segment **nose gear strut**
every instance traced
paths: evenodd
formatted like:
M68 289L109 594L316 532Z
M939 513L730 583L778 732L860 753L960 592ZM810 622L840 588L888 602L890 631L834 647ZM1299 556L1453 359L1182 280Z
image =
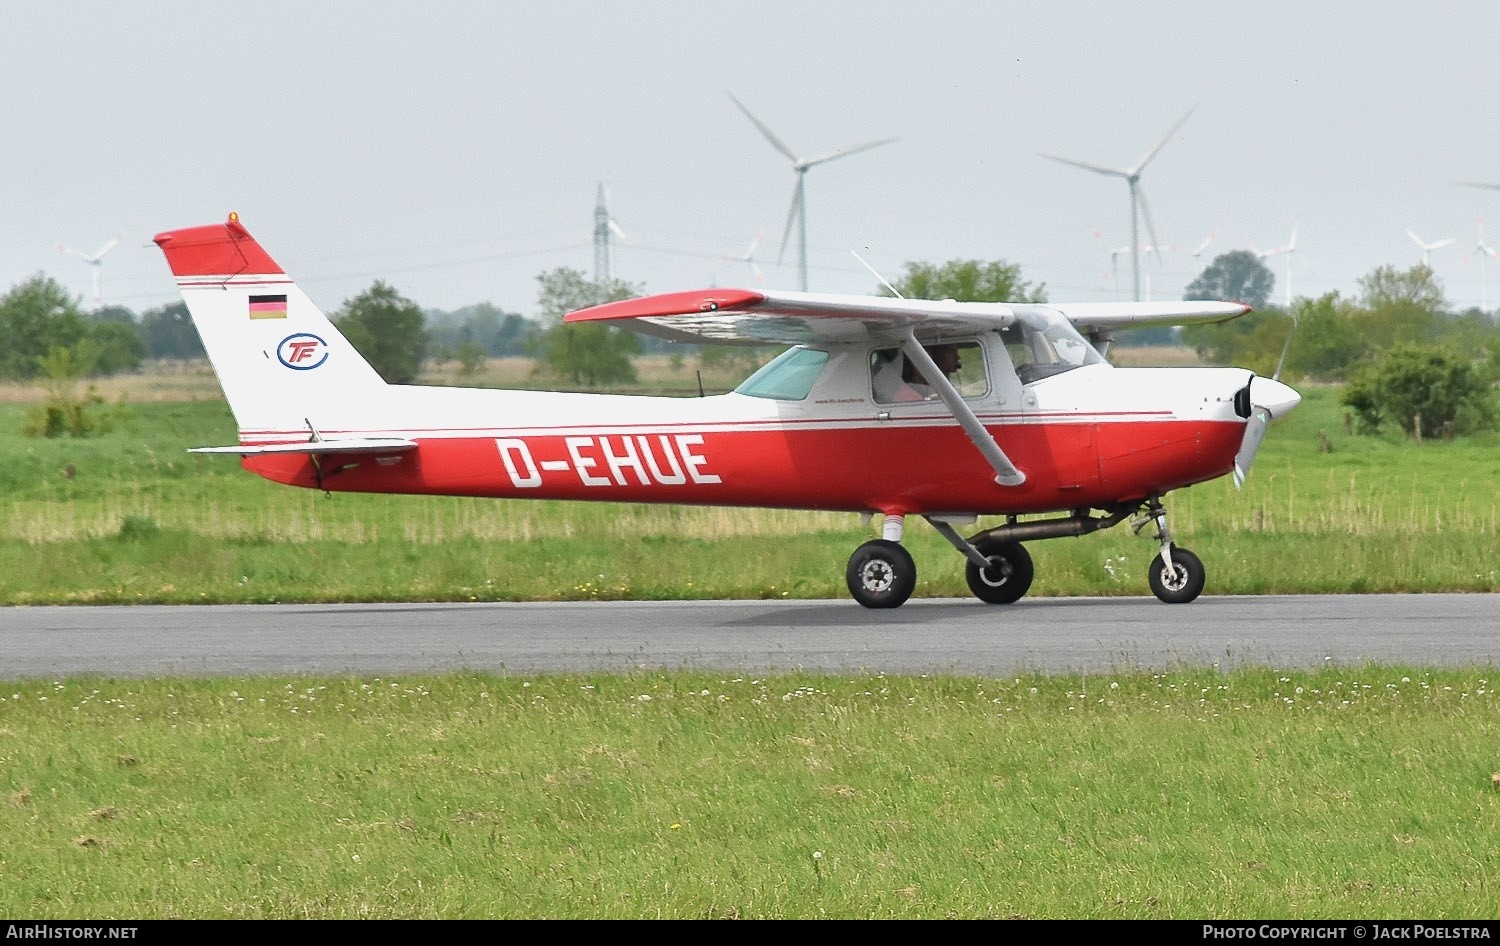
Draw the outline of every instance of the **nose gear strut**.
M1132 523L1132 531L1137 534L1149 523L1154 522L1156 526L1156 538L1160 545L1160 553L1150 560L1147 577L1153 594L1165 603L1187 603L1199 596L1205 584L1206 574L1201 562L1193 552L1177 547L1172 541L1165 510L1158 496L1153 495L1147 502L1144 513Z

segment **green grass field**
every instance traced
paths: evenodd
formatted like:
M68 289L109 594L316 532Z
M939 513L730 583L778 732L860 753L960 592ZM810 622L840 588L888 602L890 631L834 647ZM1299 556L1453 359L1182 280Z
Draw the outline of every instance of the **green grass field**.
M7 684L0 694L0 916L34 918L964 918L1489 919L1495 917L1500 721L1489 670L1437 671L1368 668L1304 673L1191 671L1154 674L987 679L679 674L118 681L95 679Z
M264 918L910 918L1490 919L1495 915L1500 807L1500 728L1490 667L1444 670L1373 666L1308 673L1259 670L1005 678L664 674L9 681L0 690L0 915L41 919ZM187 447L232 441L228 408L190 376L128 401L107 436L78 441L22 438L26 398L0 403L0 603L843 597L843 561L870 532L852 515L319 494L263 482L228 459L187 455ZM1246 489L1215 481L1168 497L1175 530L1209 568L1208 593L1497 590L1497 437L1417 444L1346 434L1334 389L1310 388L1299 412L1271 429ZM1122 527L1090 537L1034 543L1038 595L1143 595L1151 543ZM920 525L908 531L925 595L965 595L960 556Z
M874 532L854 514L318 493L272 484L243 471L233 458L189 455L190 446L233 442L234 425L222 400L126 402L110 433L97 438L42 440L20 436L27 404L0 404L0 584L2 603L237 602L368 600L543 600L609 598L843 598L843 566L851 551ZM1348 434L1333 388L1310 388L1302 408L1270 429L1247 487L1237 491L1227 478L1172 494L1166 500L1177 540L1198 553L1209 571L1207 594L1500 590L1496 553L1500 514L1500 440L1493 435L1420 444ZM1031 595L1143 595L1151 543L1123 526L1093 536L1030 543L1038 571ZM962 559L931 530L915 522L906 539L919 565L918 596L966 596Z

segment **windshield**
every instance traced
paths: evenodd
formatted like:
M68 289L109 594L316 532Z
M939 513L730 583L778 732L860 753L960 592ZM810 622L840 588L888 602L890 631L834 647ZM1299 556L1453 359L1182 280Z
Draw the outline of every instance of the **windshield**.
M1060 314L1034 311L1024 314L1018 322L1003 331L1002 337L1013 361L1019 379L1026 384L1086 365L1105 363L1104 357Z
M739 394L778 400L801 400L806 398L829 359L829 352L808 348L796 347L787 350L755 372L734 390Z

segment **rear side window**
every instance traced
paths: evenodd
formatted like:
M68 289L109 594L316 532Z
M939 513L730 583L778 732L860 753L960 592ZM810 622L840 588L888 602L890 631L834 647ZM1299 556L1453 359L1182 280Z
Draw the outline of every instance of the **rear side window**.
M735 389L737 393L748 396L791 401L806 399L830 358L828 352L809 348L797 347L788 350L759 369Z

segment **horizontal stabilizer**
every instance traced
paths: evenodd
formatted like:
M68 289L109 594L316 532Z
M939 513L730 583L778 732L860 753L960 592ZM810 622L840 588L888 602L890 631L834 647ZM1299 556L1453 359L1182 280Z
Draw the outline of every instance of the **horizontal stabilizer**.
M193 448L190 453L254 456L278 454L323 454L392 453L409 451L418 447L414 441L392 438L383 439L372 438L366 439L322 440L288 443Z

